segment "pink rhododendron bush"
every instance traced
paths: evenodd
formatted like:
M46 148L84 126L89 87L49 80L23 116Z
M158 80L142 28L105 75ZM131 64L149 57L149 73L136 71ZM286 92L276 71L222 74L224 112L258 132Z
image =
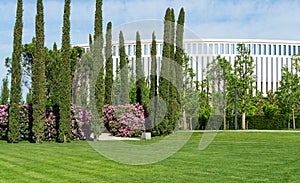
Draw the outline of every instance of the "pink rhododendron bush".
M91 113L80 106L72 105L71 107L70 126L71 130L72 140L85 140L87 136L92 132L85 130L89 129L89 125L91 120ZM33 111L32 105L20 104L20 109L21 107L20 114L21 119L20 122L20 132L22 140L30 140L32 133L31 133L33 118L32 119ZM48 109L46 111L46 117L44 127L44 134L43 141L55 141L57 137L58 133L57 118L59 118L59 115L54 113L52 110ZM8 128L9 108L9 104L5 105L0 105L0 139L6 139L7 137Z
M144 128L145 119L143 106L139 104L131 105L133 104L128 104L124 105L115 106L111 105L105 105L103 110L104 116L103 115L104 124L108 131L113 135L119 137L131 137L140 136L141 132Z

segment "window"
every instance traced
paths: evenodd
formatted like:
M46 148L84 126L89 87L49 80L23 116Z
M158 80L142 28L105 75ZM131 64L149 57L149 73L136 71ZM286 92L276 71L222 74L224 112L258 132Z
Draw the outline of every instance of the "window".
M300 54L300 46L298 46L298 54Z
M263 47L263 54L266 55L266 44L264 44Z
M276 45L273 45L273 54L276 55Z
M131 55L131 45L128 45L128 55Z
M225 49L225 53L228 54L229 54L229 44L226 44Z
M191 54L191 44L187 44L187 53L190 54Z
M261 55L261 44L258 44L258 54Z
M197 46L194 42L193 47L192 53L195 54L196 54L196 46Z
M118 64L118 58L116 58L116 70L118 71L119 62Z
M164 44L160 44L160 55L162 55L163 45Z
M253 54L256 55L256 44L253 44Z
M291 46L292 45L288 45L288 55L292 55L292 54L291 51L292 53Z
M145 57L143 57L142 60L142 70L144 74L145 72Z
M213 44L209 44L209 54L212 54L213 52Z
M204 48L203 53L206 54L207 54L207 45L208 44L204 43Z
M200 42L198 45L198 54L202 54L202 44Z
M296 54L296 46L293 46L293 54Z
M116 56L116 46L113 46L113 56Z
M145 44L144 47L144 55L148 55L148 45Z
M135 63L134 62L134 58L132 56L131 61L131 65L132 63L131 68L132 75L134 75L134 67Z
M196 56L196 81L199 81L198 74L198 67L199 67L198 63L199 59L198 61L198 56Z
M266 71L266 80L268 83L268 65L269 65L268 61L268 57L266 57L266 69L265 67Z
M269 43L268 48L268 55L271 55L271 45Z
M231 44L231 54L235 54L235 45L233 44Z
M136 53L136 45L133 45L133 50L135 56Z
M223 54L224 54L224 44L222 42L220 45L220 53Z
M278 45L278 54L281 55L281 45Z
M283 54L286 55L287 54L286 49L286 45L283 45Z
M218 48L218 44L214 44L214 54L218 54L219 53Z

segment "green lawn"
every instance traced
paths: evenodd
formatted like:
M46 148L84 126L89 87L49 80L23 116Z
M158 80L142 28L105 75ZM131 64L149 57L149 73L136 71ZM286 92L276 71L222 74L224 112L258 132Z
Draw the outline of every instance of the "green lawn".
M86 141L74 142L67 144L49 143L45 143L38 145L25 142L17 144L9 144L4 141L0 141L0 182L92 182L300 182L300 133L266 133L220 132L206 150L202 151L198 150L199 143L202 133L195 133L184 147L171 157L155 164L134 166L121 164L107 159L92 149ZM131 143L144 145L160 139L157 138L152 141L128 142Z

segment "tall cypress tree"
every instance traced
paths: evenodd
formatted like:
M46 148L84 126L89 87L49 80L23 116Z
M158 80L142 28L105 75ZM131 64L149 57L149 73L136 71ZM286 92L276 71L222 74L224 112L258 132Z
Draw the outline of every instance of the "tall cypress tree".
M102 110L104 103L104 67L103 46L103 40L102 21L103 23L102 14L102 0L97 0L96 3L95 19L94 36L94 45L93 52L96 72L97 71L99 72L94 74L96 74L95 94L96 106L99 115L101 116L102 114Z
M3 83L2 87L1 92L1 105L5 105L8 104L9 96L8 80L7 76L6 78L2 80L2 85Z
M159 80L159 85L158 89L160 98L162 99L167 107L167 111L165 116L165 114L163 114L163 104L159 102L157 108L159 112L158 115L157 113L159 119L162 119L158 126L158 130L161 135L169 134L170 133L169 126L169 103L170 95L169 91L170 81L170 55L171 45L170 47L171 39L170 33L171 31L171 10L172 9L168 8L165 15L164 20L164 36L162 59L161 64L161 68Z
M151 56L151 67L150 84L150 88L149 99L153 101L151 102L150 107L150 117L152 130L155 130L157 122L156 122L157 104L157 97L158 93L157 89L158 85L157 66L157 61L156 54L157 56L156 43L156 37L154 32L153 31L152 37Z
M176 71L176 83L178 87L179 85L179 89L183 88L183 70L184 60L183 41L184 25L185 17L185 13L183 8L181 8L178 18L177 22L176 31L176 45L175 60L177 64ZM177 102L178 106L177 110L178 114L182 108L181 95L177 95ZM181 94L182 91L181 90L179 94Z
M71 55L70 48L71 50L70 39L70 6L71 0L65 0L64 10L62 34L62 50L61 48L62 55L60 67L61 72L60 77L60 110L59 133L59 141L62 142L66 143L66 142L70 141L71 135L71 127L70 129L71 119L70 117L71 113L70 109L71 99L71 66L70 59Z
M136 34L136 102L137 102L145 106L146 108L148 99L146 88L147 87L146 82L145 76L142 69L142 57L141 44L140 35L138 31Z
M20 138L19 126L20 118L20 112L19 105L21 98L21 80L22 74L21 65L22 43L22 31L23 25L22 21L23 13L23 4L22 0L18 0L16 14L16 20L14 28L14 41L12 59L11 92L10 97L9 122L8 137L8 141L12 143L18 142Z
M171 9L170 16L170 33L169 31L170 37L170 58L169 75L170 73L169 79L170 83L169 88L169 103L168 120L169 118L168 133L169 133L174 130L176 126L178 123L179 105L177 101L178 97L179 97L176 84L176 70L177 66L174 62L174 58L175 58L174 52L175 24L175 18L174 11L175 10Z
M92 36L93 35L89 34L89 44L90 52L93 52L93 41Z
M106 34L106 45L105 49L106 57L105 55L106 60L106 64L105 69L106 69L105 76L105 104L109 104L112 105L112 96L113 78L113 69L112 50L112 24L110 21L107 25Z
M120 100L119 100L121 105L127 104L129 101L129 89L128 84L129 86L128 77L128 72L125 49L124 44L124 37L122 31L120 31L119 36L119 47L120 65L119 67L121 87L120 88Z
M45 114L45 57L44 52L45 54L44 47L44 21L43 4L42 0L38 0L37 3L36 27L36 48L34 60L32 68L32 90L33 96L32 94L33 100L33 131L34 139L36 143L40 143L42 140L44 132Z
M147 88L146 79L142 69L142 57L141 44L140 35L138 31L136 34L136 74L135 72L136 78L136 102L142 105L143 105L144 111L144 115L146 119L145 123L145 127L147 131L151 129L151 127L150 120L146 117L148 117L148 106L149 96Z

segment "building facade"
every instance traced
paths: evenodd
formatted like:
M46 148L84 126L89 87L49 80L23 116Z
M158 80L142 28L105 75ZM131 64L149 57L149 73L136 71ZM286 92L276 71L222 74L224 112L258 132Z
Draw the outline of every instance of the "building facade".
M244 43L249 50L250 48L251 56L253 57L255 66L254 73L257 77L255 85L264 95L269 91L275 92L278 88L282 73L282 67L287 66L291 72L296 72L293 68L293 61L292 56L296 54L300 54L300 41L269 40L245 39L186 39L184 42L184 46L185 52L189 55L190 59L189 66L192 68L196 75L195 80L200 81L206 77L206 74L208 63L212 62L218 55L226 58L233 66L237 51L237 44ZM151 40L142 40L142 61L144 74L149 78L151 65ZM135 41L125 41L125 48L129 61L129 66L133 72L135 68ZM113 42L112 54L114 70L118 69L119 61L119 53L118 42ZM161 63L163 44L163 40L157 40L157 53L158 69L161 65ZM88 45L78 45L88 51ZM159 74L159 68L157 73Z

